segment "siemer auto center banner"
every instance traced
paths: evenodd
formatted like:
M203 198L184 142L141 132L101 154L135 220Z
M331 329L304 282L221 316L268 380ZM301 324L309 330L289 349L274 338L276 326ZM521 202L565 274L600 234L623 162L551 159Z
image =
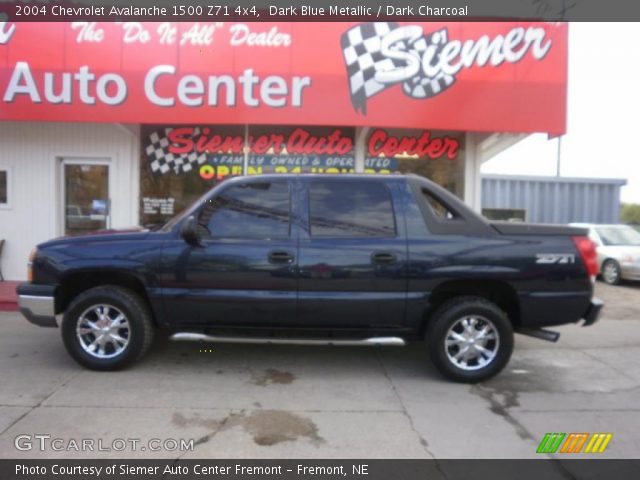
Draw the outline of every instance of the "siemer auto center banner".
M89 118L98 122L155 123L160 117L178 123L227 123L377 126L471 131L499 131L564 133L566 126L567 24L542 22L388 22L339 22L183 23L171 22L56 22L42 23L0 22L0 120L81 121Z

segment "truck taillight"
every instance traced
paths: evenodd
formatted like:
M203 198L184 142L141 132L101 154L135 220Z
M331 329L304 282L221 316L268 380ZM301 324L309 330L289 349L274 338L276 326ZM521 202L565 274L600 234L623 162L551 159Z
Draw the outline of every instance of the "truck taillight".
M596 249L594 242L585 236L573 236L573 240L581 256L583 262L592 281L595 281L595 278L599 272Z
M30 282L34 281L33 280L33 264L35 257L37 253L37 249L35 247L31 252L29 256L29 259L27 265L27 280Z

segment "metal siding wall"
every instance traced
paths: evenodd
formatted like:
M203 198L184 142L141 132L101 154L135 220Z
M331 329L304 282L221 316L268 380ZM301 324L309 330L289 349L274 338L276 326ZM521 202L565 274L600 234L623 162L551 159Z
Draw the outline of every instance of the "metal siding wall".
M2 257L2 267L5 278L9 280L22 280L26 278L26 263L30 250L37 244L61 234L59 224L61 216L60 188L61 182L58 157L92 158L110 158L112 211L111 225L116 228L138 224L139 158L140 144L135 132L114 124L0 122L0 167L9 166L11 170L12 194L10 209L0 209L0 238L7 239Z
M608 215L619 220L621 205L620 195L618 190L610 189L609 196L610 194L610 201L609 199L610 209Z
M482 208L517 209L526 209L527 221L538 223L565 223L578 222L601 223L617 223L619 219L621 181L616 179L595 179L591 181L587 179L568 179L549 177L549 179L518 177L508 178L488 175L482 178Z

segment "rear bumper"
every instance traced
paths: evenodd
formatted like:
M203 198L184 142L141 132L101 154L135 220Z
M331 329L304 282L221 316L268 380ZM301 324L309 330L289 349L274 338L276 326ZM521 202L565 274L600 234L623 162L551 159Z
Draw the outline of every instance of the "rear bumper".
M583 326L588 326L592 325L598 321L600 312L604 304L603 301L597 298L593 298L583 317L584 321Z
M36 325L46 327L57 327L55 315L55 292L56 286L42 285L36 285L29 283L21 283L17 289L19 310L27 320Z

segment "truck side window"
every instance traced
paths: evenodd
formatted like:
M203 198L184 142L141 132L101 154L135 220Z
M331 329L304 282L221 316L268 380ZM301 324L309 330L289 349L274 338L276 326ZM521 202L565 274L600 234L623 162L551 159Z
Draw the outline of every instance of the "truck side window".
M287 182L278 182L257 182L232 186L226 189L220 194L209 200L201 212L198 223L201 236L213 238L249 238L264 239L290 237L290 199L289 186Z
M387 237L396 235L396 225L390 193L386 186L380 182L323 181L312 181L309 190L309 202L310 232L312 236L319 237Z
M431 210L436 217L441 220L449 220L459 218L458 214L439 199L429 192L424 189L422 192Z

